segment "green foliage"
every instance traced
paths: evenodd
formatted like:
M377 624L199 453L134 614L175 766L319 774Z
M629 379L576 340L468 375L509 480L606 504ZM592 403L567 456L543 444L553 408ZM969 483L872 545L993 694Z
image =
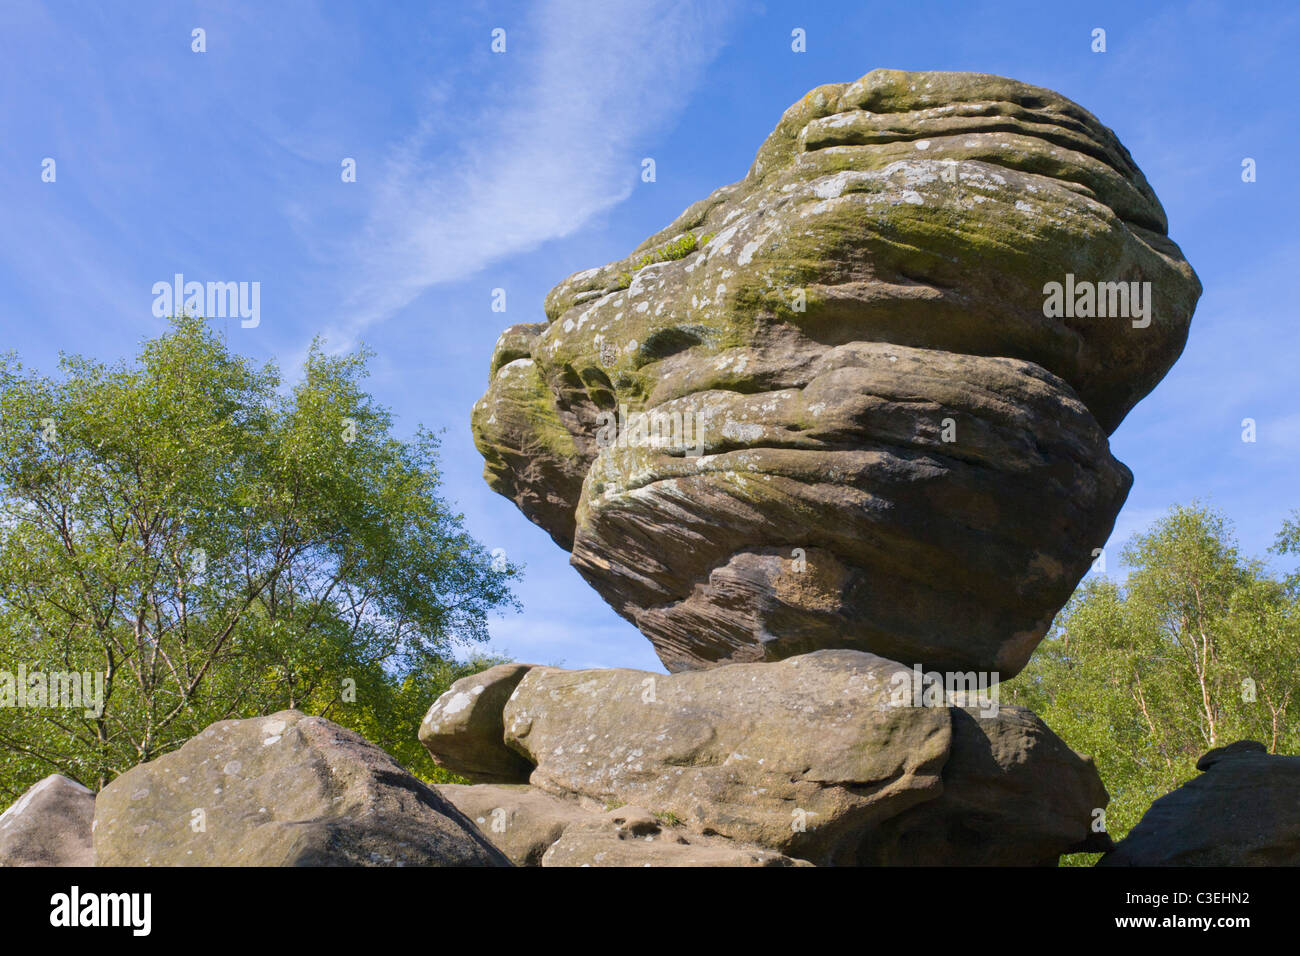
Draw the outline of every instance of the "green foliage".
M636 268L638 270L655 263L680 260L695 250L697 246L697 239L693 233L687 233L677 239L643 256L637 263Z
M1300 556L1300 510L1292 512L1291 516L1284 521L1271 550L1278 554ZM1300 569L1286 578L1286 585L1289 591L1294 594L1300 591Z
M431 703L456 681L492 666L507 662L505 658L477 655L463 662L448 658L431 660L423 667L395 677L376 665L363 675L365 688L358 687L357 703L346 706L337 695L322 695L305 708L350 727L389 753L412 774L430 783L465 783L469 781L436 765L417 737L419 726Z
M24 369L14 355L0 357L0 671L71 671L104 673L104 709L96 716L77 709L0 707L0 796L13 797L40 777L56 770L97 788L128 768L173 749L212 721L295 707L358 729L433 776L414 740L424 708L467 667L450 661L453 644L483 641L489 612L515 603L508 586L518 567L497 568L438 494L437 439L424 429L406 441L393 437L391 415L360 388L369 353L330 357L315 342L297 384L285 391L275 366L256 367L227 349L200 318L179 316L168 333L144 344L134 363L112 366L64 355L57 380Z
M635 272L655 263L680 260L706 245L713 237L712 233L699 238L692 233L686 233L677 239L644 255L635 265L633 271L620 273L616 289L625 289L629 287Z
M1241 557L1226 518L1211 509L1195 504L1175 507L1148 531L1134 537L1121 554L1130 574L1122 585L1105 577L1089 579L1073 596L1025 671L1002 686L1002 701L1031 707L1074 749L1093 756L1112 797L1106 816L1108 831L1118 840L1136 823L1154 800L1197 775L1194 762L1207 750L1241 739L1259 739L1273 752L1300 753L1300 604L1294 587L1273 578L1262 563ZM1289 522L1274 550L1293 554L1295 524Z

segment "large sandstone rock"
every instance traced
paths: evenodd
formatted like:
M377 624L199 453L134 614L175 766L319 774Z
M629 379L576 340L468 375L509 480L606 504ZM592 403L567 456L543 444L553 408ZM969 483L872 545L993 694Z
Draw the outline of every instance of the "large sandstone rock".
M950 757L943 770L944 794L898 816L872 831L857 854L857 864L897 866L942 864L949 865L1056 865L1061 852L1103 852L1114 846L1099 821L1109 798L1090 758L1080 758L1031 711L1017 707L1000 707L993 718L974 708L951 707L953 740Z
M743 180L715 191L623 259L570 276L547 296L545 322L506 329L491 361L491 387L474 409L473 426L488 482L571 552L572 563L614 608L648 635L669 671L785 657L827 647L855 648L940 670L1019 671L1102 546L1131 484L1130 473L1110 455L1106 436L1167 371L1183 347L1200 284L1166 231L1165 212L1115 134L1084 109L1053 92L991 75L878 70L853 83L818 87L787 111ZM1147 318L1045 316L1047 283L1150 282L1152 308Z
M531 665L508 663L495 666L457 681L431 705L418 731L418 738L440 766L478 783L507 783L526 782L533 766L505 745L502 712L507 700Z
M912 670L874 655L852 651L822 651L788 660L662 675L630 670L532 669L517 686L504 712L507 741L536 765L530 783L549 794L607 804L633 804L677 820L690 832L756 846L817 864L1052 864L1062 852L1109 847L1090 827L1108 797L1091 762L1073 752L1028 710L1005 707L916 706Z
M62 775L54 774L39 781L22 794L16 803L0 815L0 866L93 866L95 862L91 835L95 798L93 791Z
M1244 741L1208 752L1197 764L1203 774L1154 802L1136 826L1098 866L1300 866L1300 756L1269 755L1261 743Z
M358 735L322 718L285 710L270 717L217 722L177 750L122 774L99 794L95 804L94 844L98 865L198 865L299 866L322 865L509 865L505 857L450 803L401 768L391 757Z

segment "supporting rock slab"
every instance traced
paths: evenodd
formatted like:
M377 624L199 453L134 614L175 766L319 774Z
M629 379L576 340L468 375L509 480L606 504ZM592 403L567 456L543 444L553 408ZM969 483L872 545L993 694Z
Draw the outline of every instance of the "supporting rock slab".
M819 865L920 864L1025 865L1054 863L1062 853L1110 848L1109 840L1092 827L1109 798L1090 759L1078 756L1029 711L992 702L922 706L913 669L862 651L827 650L780 661L666 675L624 669L575 671L535 666L518 683L504 709L505 742L532 765L531 787L586 810L631 804L682 826L683 832L757 847ZM484 792L479 809L501 798Z

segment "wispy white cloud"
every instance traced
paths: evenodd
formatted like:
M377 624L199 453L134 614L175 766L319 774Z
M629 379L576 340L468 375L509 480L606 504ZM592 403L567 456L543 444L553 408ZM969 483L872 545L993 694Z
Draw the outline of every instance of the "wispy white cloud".
M491 263L573 232L591 218L627 197L637 182L639 149L684 106L706 66L722 47L733 4L615 2L595 4L581 0L561 0L539 5L528 27L508 30L508 57L519 56L526 71L504 108L454 124L462 138L448 153L446 122L433 115L389 156L375 203L351 258L360 266L349 282L328 339L333 347L348 347L364 328L395 313L433 285L464 279ZM431 112L447 109L446 99L435 96L428 101Z

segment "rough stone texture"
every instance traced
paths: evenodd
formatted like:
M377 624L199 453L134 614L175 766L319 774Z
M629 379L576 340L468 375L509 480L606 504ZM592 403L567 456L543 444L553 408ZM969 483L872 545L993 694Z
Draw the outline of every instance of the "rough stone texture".
M1056 865L1062 852L1104 852L1114 845L1105 831L1094 832L1095 811L1104 808L1110 799L1090 758L1081 758L1029 710L1017 707L1000 707L996 717L983 716L978 709L951 707L954 737L950 757L943 770L943 795L902 814L872 832L857 854L857 865L981 865L985 866Z
M437 791L476 824L480 831L517 866L539 866L545 853L570 825L591 820L594 813L582 809L576 801L561 799L526 785L460 785L448 784L435 787Z
M572 275L547 296L544 322L507 328L492 355L490 389L475 407L472 424L489 483L572 553L572 563L616 610L646 634L671 672L726 662L779 659L824 647L858 648L934 669L1019 671L1106 539L1132 479L1110 454L1106 436L1169 369L1182 350L1201 284L1166 231L1166 216L1142 174L1113 133L1083 108L1051 91L990 75L877 70L852 83L818 87L785 112L743 181L716 190L622 260ZM1045 284L1149 281L1154 305L1146 328L1127 316L1050 318L1044 315ZM662 415L658 440L624 426L619 443L601 414L621 408Z
M641 807L626 806L590 820L569 826L544 855L541 865L547 867L774 867L809 866L807 862L755 847L735 844L724 839L685 832L682 828L669 825Z
M1261 743L1243 741L1208 752L1197 764L1203 773L1155 802L1128 835L1098 865L1121 866L1300 866L1300 756L1269 755Z
M505 745L502 713L505 703L531 665L509 663L496 666L457 681L430 707L418 731L419 739L439 766L479 783L509 783L526 782L533 766Z
M93 866L95 862L91 833L95 799L94 792L63 775L53 774L39 781L22 794L16 803L0 816L0 866Z
M628 806L611 809L584 797L559 798L528 785L438 785L437 791L461 810L516 866L775 866L808 865L771 851L689 831L667 819L661 820L642 808Z
M129 770L100 792L95 804L94 844L98 865L205 865L296 866L325 865L509 865L508 861L454 806L401 768L391 757L356 734L322 718L285 710L269 717L216 722L176 751ZM193 829L199 809L205 817L203 832Z
M506 740L536 764L530 783L560 797L578 795L602 804L629 803L672 816L693 832L759 846L818 864L900 863L1034 864L1054 862L1059 854L1098 844L1090 829L1094 811L1109 799L1090 760L1077 756L1032 714L1021 708L990 708L987 717L970 708L914 706L910 669L868 653L829 649L787 660L662 675L630 670L573 671L536 667L520 682L505 710Z

